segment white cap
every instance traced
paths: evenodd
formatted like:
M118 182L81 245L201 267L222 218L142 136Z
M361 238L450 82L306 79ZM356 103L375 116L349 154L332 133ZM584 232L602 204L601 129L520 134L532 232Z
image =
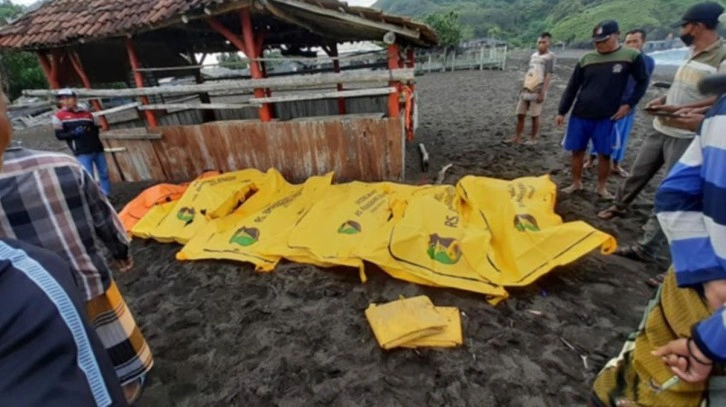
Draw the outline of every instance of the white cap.
M75 92L71 89L70 88L66 88L58 91L56 95L58 98L65 97L75 97L77 96Z

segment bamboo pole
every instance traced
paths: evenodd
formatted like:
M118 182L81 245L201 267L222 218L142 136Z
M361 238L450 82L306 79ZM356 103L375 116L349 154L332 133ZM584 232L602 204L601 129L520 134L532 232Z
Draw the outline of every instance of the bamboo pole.
M143 77L142 73L136 70L140 67L140 64L138 58L132 39L129 37L126 38L126 47L131 67L134 73L134 78L137 88L144 88ZM155 115L153 111L145 111L147 125L152 128L158 127L158 123ZM140 96L143 105L149 105L149 100L147 96Z
M263 79L240 80L218 83L207 83L200 85L163 86L140 88L116 89L74 89L78 96L87 98L122 97L137 97L159 95L169 96L197 94L201 92L231 92L269 87L275 89L289 90L306 89L340 83L366 83L411 81L415 80L413 69L393 69L395 70L359 71L344 71L338 74L330 73L281 77L275 77ZM55 92L47 90L24 90L23 94L27 96L42 97L55 97Z

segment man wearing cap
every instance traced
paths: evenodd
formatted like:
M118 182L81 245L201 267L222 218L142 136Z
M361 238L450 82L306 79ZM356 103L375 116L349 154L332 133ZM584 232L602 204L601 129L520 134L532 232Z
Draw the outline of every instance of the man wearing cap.
M691 55L677 71L673 83L666 96L655 99L646 105L646 112L656 115L653 122L653 130L646 138L633 165L630 176L624 182L618 192L615 204L599 213L600 218L607 220L624 214L631 203L663 167L669 172L686 150L695 136L695 132L680 127L676 119L667 116L710 106L714 103L716 98L701 94L697 86L698 82L705 77L720 72L726 72L726 49L717 31L720 16L725 9L719 4L712 1L695 5L686 11L680 23L681 29L681 40L691 48ZM645 234L636 244L620 248L615 254L641 261L652 261L658 258L666 244L666 240L654 212L644 227ZM658 280L651 279L648 284L657 285Z
M582 57L576 66L560 103L556 124L561 128L565 123L565 115L572 109L563 144L566 150L572 152L572 163L573 181L572 185L564 189L564 193L571 193L582 189L582 171L588 144L591 140L598 155L599 166L597 192L602 198L611 199L606 183L611 170L610 158L615 141L613 137L615 122L628 116L644 95L649 81L646 65L640 52L631 48L621 47L619 43L619 28L616 21L608 20L597 25L593 30L592 37L597 50ZM624 98L627 84L631 76L635 82L635 87L629 98Z
M93 176L94 168L98 173L99 182L104 193L108 195L110 191L110 185L107 162L104 153L104 147L100 139L99 128L92 114L89 110L78 105L75 92L70 89L61 89L56 95L62 108L53 116L52 121L56 137L60 140L66 141L70 149L87 172Z

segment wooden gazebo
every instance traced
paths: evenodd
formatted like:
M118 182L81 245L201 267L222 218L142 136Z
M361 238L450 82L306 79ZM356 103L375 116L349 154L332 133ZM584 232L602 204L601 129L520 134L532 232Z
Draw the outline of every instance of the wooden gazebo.
M403 178L405 137L412 138L415 126L414 48L436 46L437 36L430 27L406 18L387 15L377 10L352 6L333 0L53 0L0 29L0 49L36 51L51 90L25 90L25 95L53 98L53 88L74 87L81 98L91 102L101 124L114 180L123 181L191 179L205 169L232 170L252 167L264 170L273 166L293 180L334 170L340 179L395 180ZM199 55L242 51L250 64L247 77L213 81L204 79ZM344 66L346 59L338 55L337 44L356 41L375 41L387 44L381 62ZM325 50L330 68L319 68L311 72L275 73L269 65L281 59L268 57L271 51L286 58L319 62L318 49ZM159 87L159 78L192 77L192 84ZM101 101L116 98L132 98L132 102L105 109Z

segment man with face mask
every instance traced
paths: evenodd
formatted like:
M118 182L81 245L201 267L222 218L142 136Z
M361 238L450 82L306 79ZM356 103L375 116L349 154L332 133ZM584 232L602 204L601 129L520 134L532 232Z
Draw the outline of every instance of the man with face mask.
M707 76L720 72L726 72L726 49L717 32L718 20L724 9L720 4L713 2L698 3L686 11L680 23L682 41L691 48L691 54L677 72L667 95L656 99L646 105L646 111L656 116L653 122L654 131L646 137L633 166L631 173L619 190L615 204L599 213L600 218L607 220L624 214L629 206L664 165L669 172L686 150L695 136L695 132L680 127L676 116L685 111L711 106L716 98L701 94L697 86L700 80ZM615 254L640 261L652 261L657 259L666 243L666 238L661 229L654 212L644 227L645 233L641 240L634 245L621 247ZM656 284L657 280L651 280L649 284Z

